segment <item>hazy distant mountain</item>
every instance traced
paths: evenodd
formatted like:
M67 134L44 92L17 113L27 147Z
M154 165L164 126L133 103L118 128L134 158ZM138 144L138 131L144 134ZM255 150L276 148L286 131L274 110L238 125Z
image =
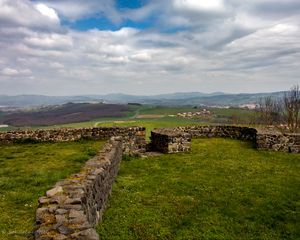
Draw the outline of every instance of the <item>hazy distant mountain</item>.
M158 105L171 106L194 105L208 105L206 106L219 105L223 106L226 105L233 106L258 102L261 97L272 96L275 98L283 96L284 92L264 93L230 94L219 92L207 94L208 93L192 92L188 92L186 93L176 93L146 96L141 96L122 94L120 93L104 95L94 95L72 96L54 96L32 95L26 95L10 96L0 95L0 106L15 107L28 107L63 104L69 102L79 103L82 102L95 102L118 103L130 103L134 102L136 103Z
M39 106L54 105L58 105L70 102L78 103L81 102L90 102L95 101L100 102L104 101L102 99L95 96L96 97L84 96L55 96L33 95L22 95L12 96L0 95L0 106L15 107L30 107Z

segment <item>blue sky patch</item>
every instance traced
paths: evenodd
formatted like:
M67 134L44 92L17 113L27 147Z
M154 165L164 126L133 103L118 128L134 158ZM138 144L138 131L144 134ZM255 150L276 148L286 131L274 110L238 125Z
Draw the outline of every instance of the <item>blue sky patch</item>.
M127 9L125 8L132 9L136 9L144 6L148 1L144 0L116 0L116 7L119 9Z

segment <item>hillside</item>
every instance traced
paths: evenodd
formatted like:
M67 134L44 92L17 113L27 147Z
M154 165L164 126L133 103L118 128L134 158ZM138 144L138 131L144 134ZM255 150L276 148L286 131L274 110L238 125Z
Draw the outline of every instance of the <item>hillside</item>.
M53 106L30 111L23 111L8 113L3 113L0 116L0 124L6 124L12 126L18 127L25 126L44 126L60 124L81 122L95 119L100 118L119 117L123 117L127 115L131 110L127 105L113 104L104 104L100 103L96 104L82 103L69 103L59 106Z
M146 96L141 96L121 94L95 95L71 96L54 96L32 95L26 95L10 96L0 95L0 107L28 107L48 105L63 104L70 102L78 103L87 102L96 102L117 103L126 104L132 102L143 104L167 106L205 105L208 106L235 106L252 103L257 103L261 97L270 96L277 98L282 96L285 92L263 93L251 93L231 94L218 92L214 93L187 92L188 93L176 93Z

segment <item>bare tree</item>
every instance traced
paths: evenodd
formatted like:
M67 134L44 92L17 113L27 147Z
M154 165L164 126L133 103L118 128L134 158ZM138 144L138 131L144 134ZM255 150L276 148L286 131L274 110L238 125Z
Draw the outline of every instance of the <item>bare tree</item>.
M281 106L280 101L272 100L274 99L270 96L268 96L264 98L261 98L258 104L259 108L261 122L267 125L272 125L275 123L279 123L281 119Z
M289 91L285 93L283 99L284 107L284 111L286 118L286 119L288 126L291 130L292 131L296 131L297 128L299 128L299 120L300 100L300 94L299 85L295 85Z

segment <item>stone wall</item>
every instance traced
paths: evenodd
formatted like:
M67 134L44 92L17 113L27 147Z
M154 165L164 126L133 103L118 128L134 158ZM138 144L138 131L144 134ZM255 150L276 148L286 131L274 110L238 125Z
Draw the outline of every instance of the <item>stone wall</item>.
M253 128L236 126L188 126L163 129L156 129L151 132L151 143L150 145L153 150L159 151L165 153L182 152L190 150L190 138L209 137L222 137L252 141L258 149L270 150L287 152L300 153L300 134L284 134L280 132L270 131L267 132ZM184 135L183 133L187 134L189 135Z
M129 154L133 154L145 152L146 148L145 133L145 127L91 127L89 128L81 128L73 129L69 128L49 129L28 130L14 131L0 133L0 144L5 144L23 142L29 141L42 142L53 142L74 141L82 139L99 140L107 140L114 136L122 136L123 142L123 147L124 153Z
M191 145L191 134L178 131L174 131L173 129L156 129L152 131L151 132L151 140L150 149L156 151L158 151L164 153L168 153L185 152L190 151Z
M74 239L97 240L99 237L94 228L101 219L116 176L118 172L121 159L122 159L122 139L118 137L112 137L104 146L98 155L88 161L83 168L80 173L72 175L67 179L57 183L52 189L46 192L46 196L39 199L39 207L36 212L36 220L37 228L34 234L36 240L52 240Z
M257 136L256 145L258 149L269 150L280 151L285 152L296 153L300 153L300 134L298 134L288 133L284 134L280 132L272 131L258 131Z
M209 126L191 126L177 127L173 128L173 131L179 131L191 134L192 139L193 138L206 137L223 137L236 139L245 140L255 141L256 137L257 130L253 128L246 127L232 126L221 125L217 126L211 125Z

